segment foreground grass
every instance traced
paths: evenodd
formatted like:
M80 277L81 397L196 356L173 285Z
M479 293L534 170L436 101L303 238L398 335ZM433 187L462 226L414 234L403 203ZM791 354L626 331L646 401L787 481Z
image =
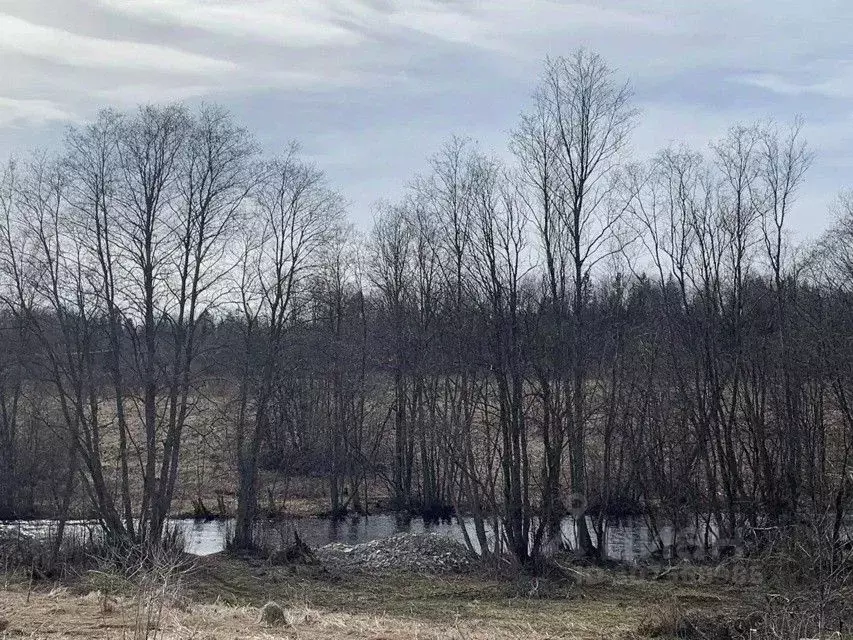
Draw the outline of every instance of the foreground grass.
M32 590L26 582L11 583L0 594L0 619L6 620L5 637L58 638L145 638L181 639L330 638L364 638L392 640L407 638L534 638L632 638L659 615L661 603L714 615L741 607L754 596L745 588L713 584L689 584L633 578L617 572L587 571L584 580L593 584L541 583L530 578L511 580L483 575L444 575L339 573L317 567L272 567L222 554L202 559L192 571L181 578L180 596L169 597L145 636L145 624L140 625L140 593L100 574L87 574L67 586ZM285 625L271 627L259 621L259 608L272 599L288 609Z
M190 579L190 588L198 601L217 599L237 606L260 605L271 599L289 606L310 606L324 611L377 616L420 622L430 626L453 623L452 628L488 628L497 637L562 637L599 638L632 631L649 616L650 607L663 601L716 610L742 602L749 593L739 588L722 588L718 585L702 586L634 579L619 573L606 573L588 576L595 584L551 584L530 579L509 580L478 575L421 575L409 573L389 573L381 575L335 573L311 568L288 569L263 567L249 568L240 559L222 558L210 564L202 564Z

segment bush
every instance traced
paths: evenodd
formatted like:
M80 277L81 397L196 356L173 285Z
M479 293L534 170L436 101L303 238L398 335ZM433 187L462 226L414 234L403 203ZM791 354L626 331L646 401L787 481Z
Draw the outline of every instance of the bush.
M726 640L754 638L759 616L755 614L744 615L740 612L721 612L714 614L682 609L677 602L671 602L656 608L639 626L637 631L640 636L652 638L678 638L688 640Z

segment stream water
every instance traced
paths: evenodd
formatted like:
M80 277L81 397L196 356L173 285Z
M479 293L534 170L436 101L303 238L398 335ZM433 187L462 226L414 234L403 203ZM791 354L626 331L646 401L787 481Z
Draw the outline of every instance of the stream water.
M419 518L400 523L394 515L382 514L367 516L354 516L339 520L311 518L296 519L271 525L265 533L290 539L295 529L304 541L313 547L335 542L358 544L385 538L398 533L419 533L430 532L464 542L464 536L460 525L456 522L450 523L428 524ZM635 562L649 556L658 549L654 536L642 518L629 518L608 525L604 553L607 558L628 562ZM188 553L199 555L208 555L224 550L231 526L231 520L204 521L188 519L171 520L169 525L178 528L183 535ZM47 520L0 522L0 533L19 532L24 535L39 537L49 536L57 523ZM79 536L97 535L98 527L97 522L76 520L67 523L68 534ZM562 537L570 546L575 544L575 520L566 517L562 525ZM660 534L664 546L675 543L672 527L661 527ZM469 532L471 539L475 540L472 521L464 518L463 522ZM685 534L683 530L679 535L679 540ZM687 530L688 537L695 532Z

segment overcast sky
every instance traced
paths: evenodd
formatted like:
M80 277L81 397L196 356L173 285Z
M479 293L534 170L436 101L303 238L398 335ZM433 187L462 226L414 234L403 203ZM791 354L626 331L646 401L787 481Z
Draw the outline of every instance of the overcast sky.
M847 0L589 0L574 2L543 0L0 0L0 156L56 143L69 122L86 120L103 106L131 107L139 103L177 100L218 102L231 108L271 153L293 138L323 168L351 203L352 219L366 228L374 200L398 196L405 181L424 166L425 158L453 134L471 135L486 149L503 152L508 134L527 104L546 55L562 55L582 45L601 53L633 85L643 118L632 142L639 159L673 142L684 141L701 148L733 123L772 117L786 124L799 114L806 119L806 136L817 155L791 223L800 237L814 236L828 225L827 206L840 189L853 187L853 4Z

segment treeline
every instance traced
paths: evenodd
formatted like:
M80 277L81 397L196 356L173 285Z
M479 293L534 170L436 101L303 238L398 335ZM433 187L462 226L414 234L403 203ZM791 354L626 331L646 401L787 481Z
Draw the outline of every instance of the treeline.
M206 420L224 434L237 483L235 545L250 548L263 494L262 471L319 475L327 485L331 514L370 509L369 486L384 483L397 510L427 515L468 514L483 555L510 552L522 563L534 561L560 538L561 520L574 513L580 551L593 556L603 547L610 516L642 513L653 529L702 525L730 539L753 527L780 527L808 518L826 523L836 544L843 539L843 517L853 501L853 290L853 201L840 197L834 227L813 246L792 246L785 228L812 157L796 125L783 130L770 123L735 127L703 152L675 146L640 164L629 154L630 133L638 118L630 90L595 53L580 51L547 62L530 106L510 139L511 160L501 161L459 137L445 144L398 202L379 205L372 230L362 238L345 223L343 199L294 146L274 160L261 155L249 134L220 109L146 106L133 113L103 112L93 124L69 130L61 154L8 163L0 183L3 355L0 364L0 514L9 517L45 509L65 517L82 494L111 537L137 542L159 540L174 502L191 425Z

